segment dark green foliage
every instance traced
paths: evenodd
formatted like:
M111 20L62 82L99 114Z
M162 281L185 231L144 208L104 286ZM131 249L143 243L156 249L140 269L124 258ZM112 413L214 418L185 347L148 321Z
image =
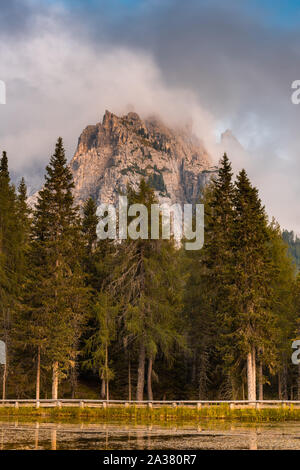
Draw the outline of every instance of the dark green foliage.
M191 254L189 270L190 274L186 292L186 308L190 315L190 339L193 352L191 364L191 380L198 388L198 397L203 398L247 398L245 386L247 382L246 368L248 355L251 355L260 372L250 371L262 385L267 383L281 367L283 350L286 358L291 344L292 328L295 323L293 299L293 283L294 275L292 265L282 241L279 228L275 225L268 226L266 215L259 199L257 189L252 186L244 170L238 176L233 186L231 166L226 155L223 156L217 177L207 189L203 201L205 205L205 246L200 252Z
M66 161L62 140L59 139L46 171L44 186L39 193L35 209L30 211L26 203L26 183L21 180L17 192L10 181L7 156L4 152L0 164L0 338L7 343L8 363L2 377L5 390L12 396L24 397L41 396L50 396L50 386L55 391L59 377L61 395L75 396L79 375L78 394L94 397L143 399L147 389L148 399L246 399L249 379L249 353L258 369L251 372L259 384L259 393L264 389L269 398L295 398L296 386L300 398L300 383L297 367L290 365L291 341L299 337L300 288L288 250L296 259L298 242L292 233L282 232L276 222L269 223L258 195L244 169L239 173L234 183L230 161L225 154L221 160L217 176L205 190L201 201L205 206L205 242L203 250L186 252L171 240L123 240L118 242L97 239L97 206L93 198L88 199L80 212L74 204L72 175ZM150 206L156 202L154 190L166 193L162 171L155 168L147 183L143 179L137 190L127 189L128 202L143 204L147 207L150 221ZM138 172L139 168L134 166L124 170ZM228 415L224 407L221 414Z
M97 243L97 226L99 219L96 213L97 209L96 204L92 198L89 198L86 202L83 209L83 215L82 230L84 234L86 248L87 254L92 255L95 250Z
M290 255L291 255L295 263L298 272L300 269L300 238L291 231L283 230L282 235L283 240L287 243Z
M26 204L26 186L23 179L20 184L17 195L14 187L11 183L8 168L8 159L5 151L3 154L0 164L0 316L0 339L6 342L7 363L4 369L2 378L3 384L2 394L5 396L8 380L16 384L18 377L16 366L18 363L17 343L15 334L17 323L17 314L22 296L26 275L26 263L25 259L29 243L29 232L30 228L29 215L29 211Z
M57 363L58 373L62 376L75 367L78 351L78 344L81 334L81 329L85 322L87 302L87 295L81 263L83 258L83 242L79 217L77 209L74 205L72 191L74 185L71 173L67 165L62 140L59 139L54 153L46 170L45 183L43 189L39 193L33 217L32 240L29 261L31 268L31 273L27 287L24 314L31 326L28 333L29 345L40 350L46 366Z

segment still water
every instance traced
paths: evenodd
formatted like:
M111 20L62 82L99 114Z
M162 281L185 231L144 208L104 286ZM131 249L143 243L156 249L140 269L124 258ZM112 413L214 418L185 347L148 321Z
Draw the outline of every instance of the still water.
M60 450L76 449L112 450L144 449L148 450L171 449L185 450L198 449L300 449L300 423L296 422L247 425L239 423L231 423L223 421L204 421L197 425L175 425L169 426L122 424L107 424L92 422L26 422L5 420L0 422L0 450L18 449L39 450L45 449Z

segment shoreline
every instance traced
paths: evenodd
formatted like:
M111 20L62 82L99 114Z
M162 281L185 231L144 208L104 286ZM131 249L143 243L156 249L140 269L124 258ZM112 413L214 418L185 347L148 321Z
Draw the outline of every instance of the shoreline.
M72 419L78 418L91 419L100 419L104 422L110 422L146 424L173 423L179 422L192 423L196 423L203 419L215 419L255 423L268 422L300 421L300 408L296 408L292 405L278 408L271 407L259 409L253 408L239 408L233 409L228 405L223 405L219 406L207 406L200 409L183 407L174 408L165 406L150 409L133 406L129 408L124 408L112 406L107 408L97 408L89 407L81 408L73 406L63 407L42 407L38 408L29 406L22 406L18 408L10 406L0 406L0 418L51 418L55 419L59 418Z

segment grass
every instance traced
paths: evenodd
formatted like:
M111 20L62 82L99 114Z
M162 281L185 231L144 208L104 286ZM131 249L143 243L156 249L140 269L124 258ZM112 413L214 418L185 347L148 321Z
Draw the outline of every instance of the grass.
M194 424L203 419L219 419L232 421L257 423L262 422L300 421L300 408L294 408L292 405L285 408L266 408L258 410L254 408L230 409L228 405L224 405L203 407L199 410L195 408L189 408L185 406L174 408L165 406L151 409L132 406L128 408L123 407L93 408L86 407L82 409L78 407L47 408L21 407L17 409L13 407L0 407L0 419L4 417L13 418L49 418L54 420L59 419L78 419L99 420L102 422L110 422L143 424L182 423L187 423Z

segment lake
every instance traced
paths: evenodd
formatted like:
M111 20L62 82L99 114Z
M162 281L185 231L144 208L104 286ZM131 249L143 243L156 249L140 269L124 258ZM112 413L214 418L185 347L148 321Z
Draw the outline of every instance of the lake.
M50 422L44 421L32 422L9 420L0 420L0 450L7 450L18 449L27 450L70 450L74 449L83 450L124 450L143 449L147 450L176 449L180 450L203 449L300 449L300 422L295 422L252 424L239 423L235 422L203 420L200 425L178 425L162 426L154 425L114 424L91 422Z

